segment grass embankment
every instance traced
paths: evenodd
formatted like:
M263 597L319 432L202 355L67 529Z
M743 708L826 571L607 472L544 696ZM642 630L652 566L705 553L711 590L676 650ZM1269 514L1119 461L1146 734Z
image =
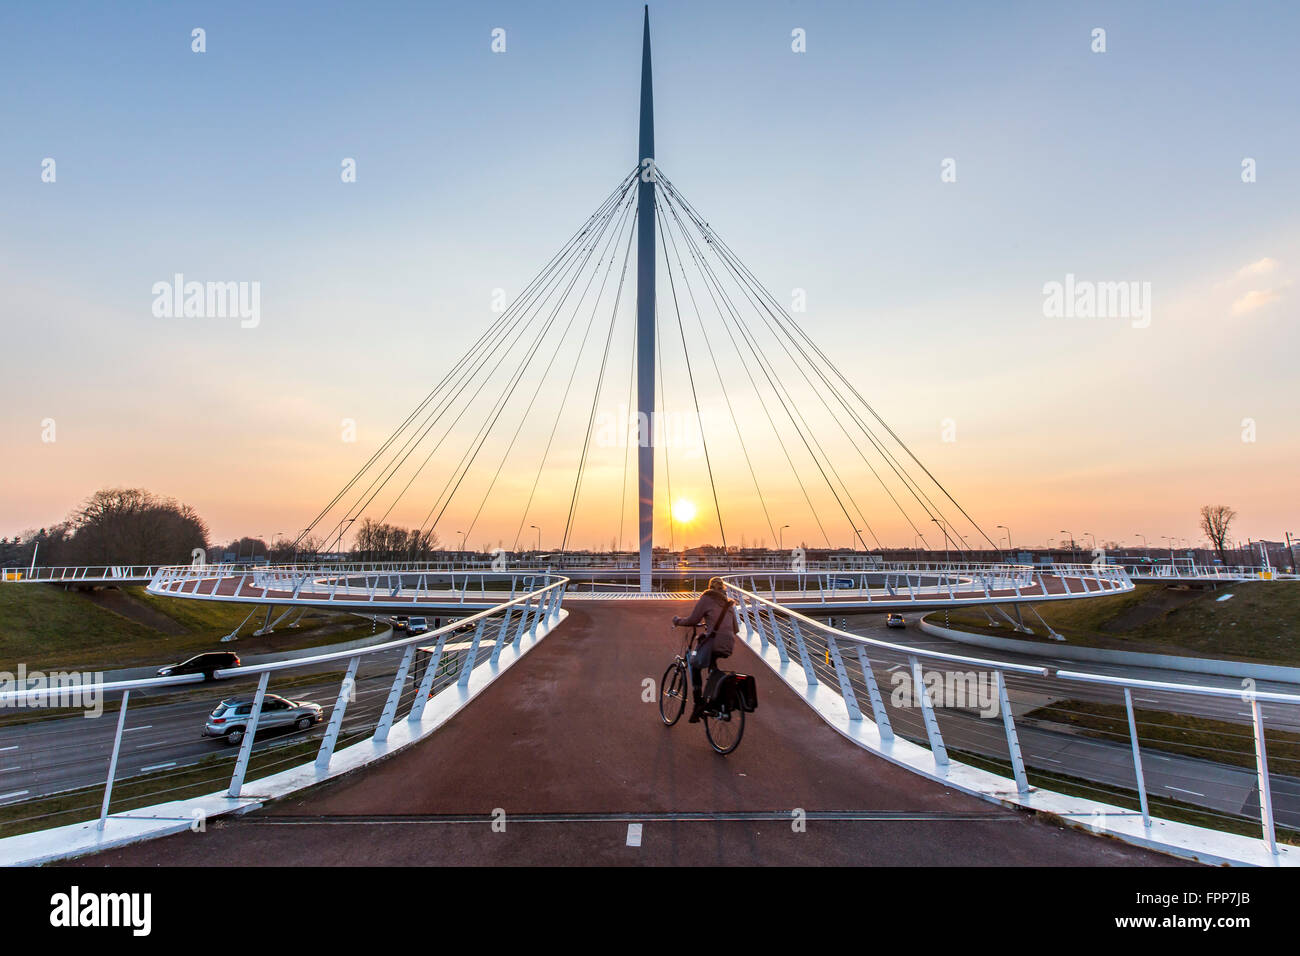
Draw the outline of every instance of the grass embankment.
M287 626L295 617L291 614L273 634L255 638L250 635L265 619L265 608L258 607L237 641L222 645L219 639L239 625L255 606L158 597L145 593L142 587L124 588L107 606L78 591L42 584L0 584L0 669L14 672L21 661L29 671L58 669L103 670L168 663L208 650L228 649L244 655L310 647L356 639L371 634L371 624L352 614L308 609L293 628Z
M1071 643L1110 649L1204 657L1300 666L1300 583L1263 581L1219 586L1212 590L1186 590L1155 584L1138 584L1134 591L1119 595L1060 602L1043 602L1029 605ZM1046 628L1026 609L1024 621L1036 631L1033 636L1017 633L1005 622L993 628L978 607L947 612L951 626L987 635L1046 641ZM932 622L943 624L943 613L931 613ZM1232 599L1218 600L1230 592Z

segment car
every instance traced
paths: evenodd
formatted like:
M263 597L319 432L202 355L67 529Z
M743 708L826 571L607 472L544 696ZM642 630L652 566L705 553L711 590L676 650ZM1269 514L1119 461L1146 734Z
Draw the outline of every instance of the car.
M412 635L423 633L429 630L427 619L423 617L412 617L408 619L407 628L407 632Z
M905 628L906 622L903 616L898 613L891 613L887 615L886 624L887 628Z
M319 704L305 701L294 701L272 694L265 694L257 727L258 733L271 729L293 728L297 730L307 730L322 719L323 711ZM202 732L202 736L222 739L228 746L242 743L254 701L252 697L239 697L221 701L210 714Z
M214 670L227 669L240 666L240 658L233 652L210 652L197 655L177 664L168 665L158 669L157 676L162 677L202 673L209 682L216 679Z
M402 631L407 629L409 621L408 615L397 615L390 618L390 625L394 631Z

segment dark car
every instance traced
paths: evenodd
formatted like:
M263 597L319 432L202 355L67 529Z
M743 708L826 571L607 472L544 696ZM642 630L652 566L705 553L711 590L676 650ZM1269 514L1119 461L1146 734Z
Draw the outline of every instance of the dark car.
M397 615L390 618L390 625L394 631L403 631L407 629L409 619L407 615Z
M208 681L216 679L214 673L217 670L237 667L241 664L238 655L233 652L210 652L195 656L180 663L166 666L159 669L156 676L162 677L202 673Z

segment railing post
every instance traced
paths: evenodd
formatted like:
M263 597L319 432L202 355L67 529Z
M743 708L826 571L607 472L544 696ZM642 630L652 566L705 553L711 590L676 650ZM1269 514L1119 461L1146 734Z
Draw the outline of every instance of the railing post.
M532 598L530 595L525 597L523 604L520 607L520 622L516 633L513 640L514 647L518 649L521 640L527 628Z
M474 632L470 647L462 664L458 679L458 686L462 688L466 687L475 664L477 653L480 643L482 634L488 617L483 617L479 620Z
M857 649L859 662L868 691L869 700L882 742L892 740L894 736L890 719L884 706L883 701L870 661L865 652L865 648L859 645Z
M1264 841L1273 855L1278 854L1275 832L1274 818L1267 760L1266 746L1260 702L1252 696L1251 703L1254 728L1261 811L1261 819Z
M1150 828L1150 820L1147 796L1142 765L1131 691L1127 686L1124 690L1126 711L1140 804L1144 827Z
M826 636L827 644L840 687L841 693L849 713L849 720L854 721L862 721L862 714L834 636L828 633Z
M1002 670L994 670L998 693L1000 709L1008 746L1008 750L1018 791L1022 795L1028 793L1029 788L1020 746Z
M103 800L98 824L98 828L101 832L105 827L120 749L130 693L129 689L124 691L120 705L119 714Z
M531 638L535 636L545 611L544 597L537 597L532 610L531 618L525 631L525 635Z
M567 589L567 583L563 583L554 589L555 595L555 604L553 612L553 619L552 623L558 622L562 606L562 601Z
M240 796L248 765L270 673L264 670L260 677L248 723L245 727L244 734L228 793L229 797L236 798Z
M354 656L350 660L341 684L334 708L315 761L316 768L322 772L328 769L337 741L348 703L355 694L355 676L360 660L360 656Z
M742 597L740 603L743 617L747 627L758 636L760 643L760 652L765 652L768 645L768 639L762 624L761 616L758 612L756 603L751 603L751 599Z
M504 615L499 621L499 630L490 659L492 665L498 663L501 652L504 646L506 636L509 625L514 609L514 605L512 604L506 607Z
M386 742L415 651L415 644L411 643L406 646L383 710L378 721L373 737L376 742Z
M949 762L945 747L929 695L923 679L922 668L916 655L909 655L913 686L913 701L919 697L924 724L934 758L937 764L946 766Z
M780 660L784 664L789 662L789 655L783 638L780 632L774 612L769 605L767 612L772 631L772 640L777 649Z
M442 653L447 633L439 634L432 657L425 670L408 718L409 722L417 722L421 719L431 693L433 683L441 664Z
M810 658L806 644L796 619L792 617L789 620L802 666L805 672L806 681L809 686L816 686L819 682Z

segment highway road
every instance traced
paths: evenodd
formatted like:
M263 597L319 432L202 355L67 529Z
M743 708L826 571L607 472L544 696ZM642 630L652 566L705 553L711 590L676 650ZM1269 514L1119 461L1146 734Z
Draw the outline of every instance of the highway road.
M256 684L253 677L180 688L174 692L136 691L131 694L116 777L118 783L144 774L154 774L162 801L170 779L186 773L203 760L215 757L221 761L210 769L213 791L229 780L238 748L201 735L206 718L221 699L255 694ZM102 786L105 782L117 725L117 706L110 701L101 717L63 716L40 718L37 710L33 721L0 725L0 807L87 786ZM277 672L268 684L268 693L322 705L322 721L307 731L259 733L254 740L254 754L321 739L337 698L344 667L322 672L318 665ZM339 744L373 728L387 698L402 651L398 649L365 656L357 671L356 698L347 705ZM436 678L435 692L453 678L470 644L456 639L445 646L443 660L449 676ZM411 708L420 675L413 667L399 706L399 717Z

